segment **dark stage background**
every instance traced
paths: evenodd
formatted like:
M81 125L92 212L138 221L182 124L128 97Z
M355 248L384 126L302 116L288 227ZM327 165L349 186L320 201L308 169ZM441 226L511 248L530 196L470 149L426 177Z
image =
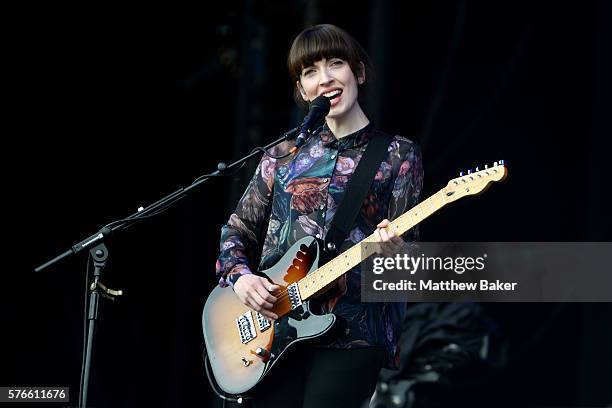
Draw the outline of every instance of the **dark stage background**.
M3 213L10 227L4 247L9 266L2 275L2 345L0 385L70 386L73 406L77 401L82 345L82 319L85 255L78 256L37 275L31 270L112 220L126 216L216 167L217 161L235 159L298 124L304 113L295 107L284 60L292 39L306 24L334 22L354 35L369 51L377 71L375 91L369 92L365 110L380 127L420 142L424 152L426 198L461 171L504 158L509 164L509 178L480 197L459 201L421 224L423 241L610 241L610 188L608 140L611 135L610 95L612 3L606 0L577 2L450 1L446 2L336 1L210 1L200 8L91 5L83 8L52 6L24 8L4 16L17 23L7 36L15 75L4 77L15 91L7 119L15 124L4 134L4 197L10 207ZM102 281L112 288L123 288L125 296L113 303L102 300L89 401L95 407L169 406L193 407L217 405L203 373L200 317L204 299L215 284L214 269L219 233L252 173L253 165L230 178L214 180L161 216L130 228L111 242L111 261ZM499 399L514 406L606 406L612 403L612 306L606 304L491 304L484 306L497 320L512 350Z

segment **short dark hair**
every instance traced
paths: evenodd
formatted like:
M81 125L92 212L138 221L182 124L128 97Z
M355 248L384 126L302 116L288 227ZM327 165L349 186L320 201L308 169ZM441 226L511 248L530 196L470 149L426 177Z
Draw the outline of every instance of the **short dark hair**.
M351 69L356 76L365 74L366 82L372 79L374 74L372 65L369 57L362 46L351 36L347 32L336 26L329 24L319 24L305 29L295 38L290 49L287 60L288 68L292 81L299 81L303 69L322 59L340 58L348 62ZM304 103L296 87L294 97L298 103ZM362 72L361 62L366 72Z

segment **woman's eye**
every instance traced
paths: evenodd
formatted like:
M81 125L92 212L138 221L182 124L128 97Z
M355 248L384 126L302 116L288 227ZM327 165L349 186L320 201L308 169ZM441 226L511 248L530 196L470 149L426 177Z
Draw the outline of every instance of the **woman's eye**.
M302 74L303 76L307 76L313 73L315 71L313 70L305 70Z
M344 62L340 60L336 60L332 62L332 65L342 65L343 63Z

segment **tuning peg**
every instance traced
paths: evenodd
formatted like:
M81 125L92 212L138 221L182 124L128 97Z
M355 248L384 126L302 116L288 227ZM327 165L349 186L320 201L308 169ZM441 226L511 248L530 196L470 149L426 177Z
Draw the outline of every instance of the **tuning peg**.
M471 170L468 170L468 173L466 174L470 175L471 174Z
M476 166L475 170L476 172L480 171L478 166L477 168Z
M498 166L498 162L497 161L493 163L495 164L492 166L497 167Z
M500 160L499 163L499 165L503 165L502 166L505 164L505 160Z
M488 165L486 163L485 165L485 169L488 169Z
M464 176L464 172L462 170L459 174L460 177L463 177Z

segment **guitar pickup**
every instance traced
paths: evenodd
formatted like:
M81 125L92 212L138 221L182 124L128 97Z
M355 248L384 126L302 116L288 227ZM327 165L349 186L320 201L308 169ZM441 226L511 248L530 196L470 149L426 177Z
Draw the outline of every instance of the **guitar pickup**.
M270 328L271 326L271 322L258 312L256 314L259 329L260 333Z
M291 307L291 311L297 308L302 305L302 301L297 283L296 281L288 286L287 287L287 292Z
M257 335L255 329L255 325L253 320L251 310L247 311L247 312L235 319L237 326L240 338L242 343L245 344L254 339Z

